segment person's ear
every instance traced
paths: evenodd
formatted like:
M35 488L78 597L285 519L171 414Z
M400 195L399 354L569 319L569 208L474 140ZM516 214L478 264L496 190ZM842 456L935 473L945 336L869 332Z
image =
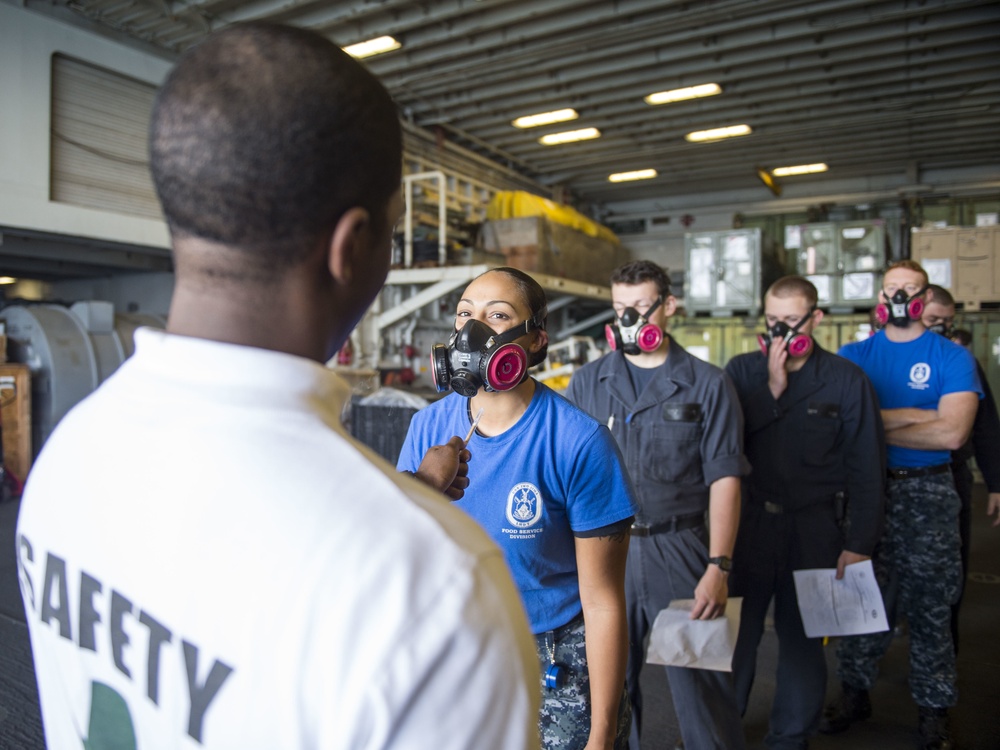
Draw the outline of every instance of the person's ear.
M530 346L530 351L533 353L540 351L549 342L547 331L543 329L537 329L534 341Z
M926 287L924 294L924 299L925 303L929 303L933 301L934 297L933 291L930 287Z
M331 275L341 286L349 286L354 279L356 267L365 262L369 246L369 235L371 231L371 218L366 208L354 207L344 213L335 227L331 237L328 249L328 268Z
M813 328L817 327L823 319L824 313L821 309L817 308L813 313Z
M672 317L675 313L677 309L677 299L672 295L668 295L665 299L662 306L664 310L664 316L668 318Z

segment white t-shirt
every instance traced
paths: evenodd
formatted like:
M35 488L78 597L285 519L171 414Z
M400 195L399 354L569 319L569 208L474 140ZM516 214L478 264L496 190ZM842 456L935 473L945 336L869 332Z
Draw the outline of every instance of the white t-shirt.
M18 523L17 554L48 746L56 750L118 737L136 748L507 748L537 748L538 675L534 643L501 553L476 524L444 498L401 474L345 434L339 419L349 389L334 374L317 363L294 356L141 329L136 334L136 352L108 381L64 418L48 441L28 480Z

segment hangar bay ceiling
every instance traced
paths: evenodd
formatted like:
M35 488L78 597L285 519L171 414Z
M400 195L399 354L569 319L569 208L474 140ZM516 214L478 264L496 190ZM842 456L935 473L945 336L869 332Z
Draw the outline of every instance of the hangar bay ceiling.
M596 207L751 188L770 195L758 171L823 162L829 169L823 174L773 178L778 187L795 181L894 180L899 186L919 185L926 175L998 162L1000 148L1000 4L973 0L731 0L676 2L665 0L352 0L21 0L20 5L89 27L172 58L215 28L242 21L284 22L316 30L342 46L391 35L401 47L365 60L392 92L407 122L513 169L539 183ZM716 83L719 94L653 106L643 99L651 93ZM578 114L574 121L522 129L512 126L515 117L571 108ZM589 140L546 147L538 139L558 132L593 128L601 135ZM745 125L746 135L708 142L689 142L690 132ZM655 178L629 182L609 182L609 174L655 169Z

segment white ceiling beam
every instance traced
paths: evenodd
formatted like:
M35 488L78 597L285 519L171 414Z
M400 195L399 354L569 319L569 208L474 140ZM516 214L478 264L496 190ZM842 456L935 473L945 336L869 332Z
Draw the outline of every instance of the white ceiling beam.
M701 82L700 68L726 71L727 75L742 78L743 65L766 69L772 76L796 69L822 69L862 58L874 59L896 55L906 57L931 52L939 46L959 45L998 33L996 21L990 24L979 9L973 17L963 21L955 20L947 26L928 28L920 35L899 31L888 34L883 27L864 28L835 37L827 36L819 43L807 36L769 43L753 36L730 40L710 51L694 41L671 48L668 55L649 49L628 55L620 55L595 67L592 55L588 61L569 59L550 69L528 66L515 76L468 78L465 86L455 87L439 96L406 86L406 95L435 101L433 107L416 102L409 105L418 122L426 109L456 122L484 111L486 107L536 96L542 101L557 101L570 107L577 92L582 97L595 90L604 91L650 71L662 70L670 75L680 70L686 83Z

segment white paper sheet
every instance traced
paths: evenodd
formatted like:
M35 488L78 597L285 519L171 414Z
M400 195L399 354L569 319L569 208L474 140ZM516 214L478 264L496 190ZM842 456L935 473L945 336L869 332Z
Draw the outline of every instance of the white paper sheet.
M844 578L838 581L835 577L836 569L797 570L793 572L800 612L805 632L808 637L853 635L885 631L889 629L883 601L875 577L871 561L867 560L846 567Z
M648 663L722 671L732 671L732 657L738 635L742 597L730 597L727 602L725 614L713 620L691 620L690 615L694 605L694 599L673 600L667 608L659 612L654 623L650 636L646 659Z

